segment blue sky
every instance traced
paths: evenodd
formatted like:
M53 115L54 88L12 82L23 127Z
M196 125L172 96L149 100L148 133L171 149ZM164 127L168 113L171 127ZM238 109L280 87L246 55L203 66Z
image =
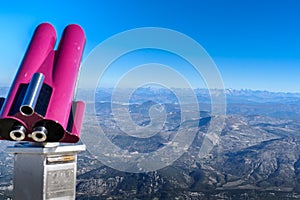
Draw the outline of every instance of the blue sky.
M79 23L84 29L87 37L87 41L84 58L85 59L89 52L98 44L109 37L120 32L139 27L162 27L179 31L189 36L201 44L212 58L220 71L226 87L240 89L244 88L275 91L294 92L300 92L300 1L294 0L279 0L275 1L259 0L244 1L238 0L208 0L204 1L198 0L190 1L153 0L145 1L141 0L107 1L78 1L62 2L54 0L50 2L34 1L6 2L0 4L0 23L1 27L0 38L0 85L9 85L12 80L27 47L28 43L35 28L40 22L51 22L56 28L59 35L66 25L72 23Z

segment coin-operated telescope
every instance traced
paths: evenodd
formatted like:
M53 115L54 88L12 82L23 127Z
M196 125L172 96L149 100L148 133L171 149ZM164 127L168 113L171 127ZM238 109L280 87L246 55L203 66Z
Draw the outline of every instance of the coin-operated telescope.
M54 27L46 22L37 27L31 41L25 56L16 75L6 99L0 98L0 139L19 141L42 142L61 142L74 143L78 142L84 113L84 103L79 101L73 102L75 88L81 60L85 43L85 36L83 30L77 25L72 24L66 27L63 33L59 44L57 50L54 50L56 39L56 33Z

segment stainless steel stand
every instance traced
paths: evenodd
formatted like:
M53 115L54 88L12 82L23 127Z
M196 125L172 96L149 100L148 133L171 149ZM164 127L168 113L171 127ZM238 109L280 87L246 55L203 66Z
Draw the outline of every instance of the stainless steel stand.
M47 143L38 146L33 143L21 143L7 148L7 152L14 154L14 168L13 191L13 200L74 200L76 195L76 180L77 158L77 153L86 149L85 145L62 145L58 143Z

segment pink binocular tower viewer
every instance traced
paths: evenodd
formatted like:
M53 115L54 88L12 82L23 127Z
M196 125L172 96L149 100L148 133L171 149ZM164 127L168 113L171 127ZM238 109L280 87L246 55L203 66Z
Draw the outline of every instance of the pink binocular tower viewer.
M0 139L5 140L40 142L58 142L75 143L79 141L85 105L80 101L74 102L73 100L75 87L81 60L85 43L85 36L83 30L77 25L70 25L65 28L57 50L54 50L56 39L56 32L52 25L44 23L37 27L31 41L27 51L11 87L8 95L6 99L1 101L0 107L1 111L0 116Z
M80 101L74 101L74 93L85 43L85 34L80 26L73 24L66 27L63 33L57 49L58 50L54 50L56 39L56 32L53 26L48 23L43 23L36 28L28 48L6 98L0 98L0 140L4 140L17 141L14 146L7 147L7 152L14 154L13 200L42 200L75 199L76 195L77 152L85 150L85 145L81 144L76 144L80 139L80 134L85 108L85 104Z

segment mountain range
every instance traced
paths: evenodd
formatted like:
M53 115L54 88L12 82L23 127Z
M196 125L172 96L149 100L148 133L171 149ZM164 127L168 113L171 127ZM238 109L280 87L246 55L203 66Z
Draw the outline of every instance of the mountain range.
M242 90L226 89L227 112L224 126L219 136L219 141L209 153L204 156L199 154L202 144L211 121L217 117L211 114L209 90L203 89L194 89L200 106L199 118L195 119L197 131L192 143L182 156L170 165L158 170L142 173L122 172L105 165L89 150L78 155L77 199L233 199L300 199L300 94L294 93L277 93L265 91ZM101 126L107 137L112 143L129 152L138 152L142 153L156 151L173 140L179 127L183 124L190 124L181 119L180 105L173 91L160 88L145 87L135 90L128 101L122 97L129 91L119 90L113 98L119 101L112 101L113 89L99 89L95 91L96 103L92 104L94 94L92 90L78 90L77 99L84 99L87 104L87 109L82 134L92 134L96 126ZM127 134L119 128L112 112L113 105L118 103L118 108L128 108L132 119L138 126L145 127L151 124L150 110L156 105L163 106L166 112L166 120L160 132L149 138L136 138ZM12 156L3 151L0 155L0 198L11 198L13 163ZM11 142L1 141L0 149L4 150ZM95 109L97 122L94 119L92 109ZM185 95L185 89L180 89L180 95ZM8 90L0 89L3 95ZM105 150L105 145L98 148ZM191 105L190 112L194 111Z

